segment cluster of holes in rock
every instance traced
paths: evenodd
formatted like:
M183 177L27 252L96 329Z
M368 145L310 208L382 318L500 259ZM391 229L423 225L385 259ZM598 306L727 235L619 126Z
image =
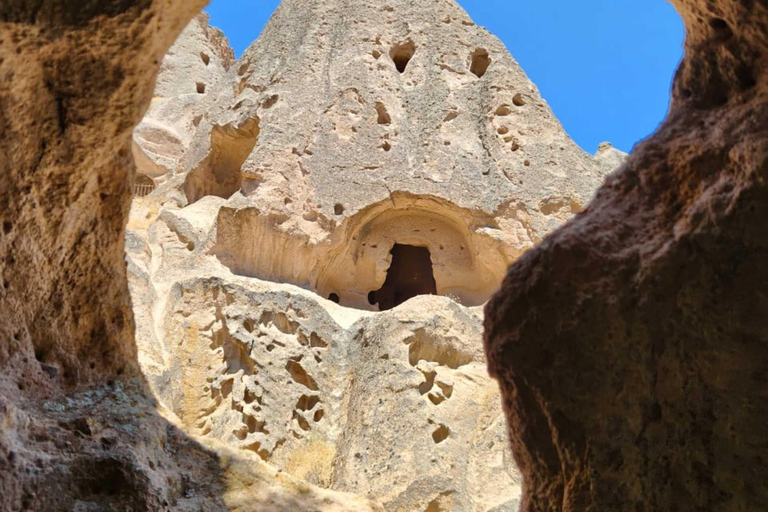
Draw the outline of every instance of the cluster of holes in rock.
M210 393L216 408L232 393L236 375L241 372L245 389L242 403L232 401L232 408L242 414L242 425L231 432L239 441L247 441L251 434L271 435L266 422L257 415L265 404L263 397L264 390L258 391L260 383L255 379L259 373L251 356L252 348L240 338L231 337L226 326L213 334L210 346L214 351L221 349L225 365L221 376L208 376L205 391ZM297 342L311 352L318 363L323 362L316 350L328 348L328 344L314 331L307 335L301 328L298 322L294 321L285 313L264 310L257 321L250 318L245 319L242 325L246 332L258 338L269 338L265 349L271 353L277 346L284 347L284 343L274 338L268 331L275 329L285 335L294 336ZM293 436L300 439L304 436L298 433L311 431L311 421L318 424L325 416L321 398L314 393L319 391L319 385L302 364L305 355L293 355L286 360L284 368L290 383L295 383L306 388L293 408L292 419L300 430L293 430ZM269 450L262 446L262 442L254 441L243 447L256 453L265 461L271 459L274 449L286 441L277 440L275 447ZM207 413L197 425L203 436L211 432Z
M395 45L390 51L390 56L397 70L401 74L405 72L417 49L412 40ZM477 48L470 56L470 72L479 78L482 78L490 67L492 60L487 50L483 48ZM373 50L372 54L375 59L380 58L381 52L377 50Z
M396 68L400 73L404 73L416 52L416 46L411 40L393 47L389 54ZM471 55L470 71L480 79L484 76L492 61L487 50L478 47ZM376 106L377 116L377 124L382 125L391 125L392 119L383 102L377 102ZM273 95L262 102L261 106L264 110L271 108L279 99L278 95ZM386 153L393 148L386 135L380 146ZM206 84L198 81L195 85L198 94L206 94ZM521 106L525 103L521 95L517 94L513 100L514 105ZM200 52L201 59L207 67L210 63L210 56L204 52ZM510 136L505 136L507 127L499 128L499 134L505 137L505 142L509 142ZM238 75L243 75L248 71L245 63L238 71ZM513 142L511 151L516 151L520 146ZM374 57L379 58L382 53L375 49ZM199 123L200 119L196 118L194 123L196 127ZM451 146L450 141L445 141L445 146ZM336 211L336 215L342 214Z
M502 139L505 144L509 144L509 149L514 152L520 149L520 144L512 133L507 125L502 125L497 128L497 133ZM513 111L510 105L506 104L501 104L495 111L495 116L502 118L511 115ZM512 100L512 104L517 107L521 107L525 105L525 100L521 93L516 93ZM529 165L529 162L524 165Z

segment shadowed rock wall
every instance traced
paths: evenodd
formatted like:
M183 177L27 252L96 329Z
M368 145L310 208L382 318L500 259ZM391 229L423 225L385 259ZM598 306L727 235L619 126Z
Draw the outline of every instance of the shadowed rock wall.
M491 372L499 379L515 457L525 477L524 511L628 510L637 511L678 510L766 510L768 490L765 485L767 448L764 405L768 396L768 284L768 186L768 47L768 1L683 1L674 2L687 26L686 56L675 78L670 116L655 135L637 147L622 169L610 176L587 209L513 264L502 288L486 308L486 347Z
M39 2L11 1L0 5L0 203L2 234L0 241L0 309L4 314L0 332L0 372L3 381L27 382L31 386L50 383L78 384L118 373L137 373L133 326L124 265L124 227L130 203L133 162L130 152L131 134L151 96L158 65L174 38L205 4L203 0L188 2L116 1L90 2L85 6L77 2L48 0Z

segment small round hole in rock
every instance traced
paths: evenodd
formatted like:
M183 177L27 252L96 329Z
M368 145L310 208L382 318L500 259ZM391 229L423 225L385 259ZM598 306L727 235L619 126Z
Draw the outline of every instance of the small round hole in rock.
M200 55L201 59L206 66L208 66L210 62L210 58L205 52L201 52Z
M482 78L491 64L491 60L488 53L485 49L479 48L472 54L471 61L470 71L474 74L479 78Z
M196 84L196 90L198 94L204 94L205 92L206 87L204 83L199 82L197 83Z
M387 125L391 124L391 118L387 110L385 105L381 102L377 102L376 107L378 117L376 122L380 125Z
M335 293L331 293L328 297L328 301L329 300L337 304L341 303L340 302L340 298L339 295Z
M519 107L525 105L525 101L520 93L517 93L513 98L513 103L514 105Z
M334 207L334 211L335 215L342 215L344 211L345 210L343 205L337 203Z
M404 73L410 61L414 55L416 50L416 45L411 41L397 45L390 51L390 55L397 69L400 73Z
M512 112L511 108L507 104L499 106L494 113L498 116L507 116L511 114Z

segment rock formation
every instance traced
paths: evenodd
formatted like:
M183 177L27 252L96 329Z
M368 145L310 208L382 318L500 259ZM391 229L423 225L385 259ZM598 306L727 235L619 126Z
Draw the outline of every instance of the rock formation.
M486 374L479 308L498 287L509 264L586 203L619 153L605 147L596 160L577 148L501 43L478 26L451 0L436 0L416 6L400 0L385 8L375 3L284 1L260 37L237 62L204 18L198 18L184 32L165 59L152 106L134 133L137 168L159 188L134 203L128 230L128 261L142 367L157 395L189 433L256 454L262 460L314 485L368 496L392 511L434 510L481 511L517 509L521 481L507 446L497 387Z
M436 2L385 5L290 2L240 63L233 63L222 38L202 23L190 27L167 62L158 97L132 140L132 131L149 105L162 56L204 2L23 1L0 4L0 217L0 307L0 507L4 510L514 510L518 474L500 447L503 429L478 348L480 304L516 257L502 291L489 305L485 333L490 370L500 380L514 456L524 480L523 510L764 510L767 505L760 400L766 396L764 240L765 207L766 3L761 0L676 0L688 27L687 54L676 80L671 117L598 192L594 204L549 238L545 235L585 205L608 165L605 149L593 160L574 147L509 56L450 2L441 2L440 32L433 21ZM434 274L412 289L387 272L404 255L416 262L391 273L423 277L426 247ZM160 185L149 197L135 201L126 238L134 153L145 189ZM124 239L137 322L141 377L125 268ZM453 247L442 260L427 228ZM276 446L281 432L297 433L289 453ZM414 292L434 289L440 297L418 297L380 313ZM374 496L375 501L312 485L306 481ZM368 244L399 244L382 252ZM457 280L469 268L477 280ZM281 421L261 425L267 413Z
M700 2L689 0L675 3L687 25L686 56L676 77L670 114L655 136L639 145L621 169L610 176L585 211L519 259L486 309L485 334L491 372L500 380L515 458L525 478L524 511L565 510L706 511L765 510L768 505L768 488L765 483L768 437L764 428L768 361L766 241L768 214L768 118L766 114L768 45L765 29L768 13L767 2L728 1Z

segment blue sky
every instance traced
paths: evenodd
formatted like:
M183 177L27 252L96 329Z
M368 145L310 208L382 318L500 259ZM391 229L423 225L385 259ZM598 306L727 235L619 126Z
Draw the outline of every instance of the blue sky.
M458 0L478 25L484 26L501 39L539 89L572 138L588 152L594 153L599 143L606 140L627 152L638 142L652 133L665 116L668 106L672 77L682 55L684 28L674 8L664 0L475 0ZM275 0L213 0L206 10L211 16L211 23L224 31L238 56L256 39L279 2Z

